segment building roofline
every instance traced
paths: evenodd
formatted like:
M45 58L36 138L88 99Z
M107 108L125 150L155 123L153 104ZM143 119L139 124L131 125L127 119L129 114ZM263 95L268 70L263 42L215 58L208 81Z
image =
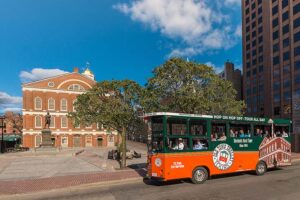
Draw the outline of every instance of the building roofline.
M80 73L74 72L66 72L68 73L64 73L59 75L46 78L35 81L30 82L26 83L22 83L22 87L26 87L26 86L31 84L36 83L47 80L60 77L63 76L73 74L77 74L83 77L87 78L92 81L95 82L96 82L96 81Z

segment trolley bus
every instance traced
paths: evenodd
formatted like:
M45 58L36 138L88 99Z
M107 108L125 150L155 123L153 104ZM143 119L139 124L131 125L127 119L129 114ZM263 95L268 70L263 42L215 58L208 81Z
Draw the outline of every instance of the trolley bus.
M210 115L186 114L178 113L150 113L143 116L148 125L151 138L149 145L147 166L149 178L162 181L190 178L192 182L196 184L205 182L210 176L214 175L246 171L255 171L257 175L263 175L269 168L287 166L291 165L291 139L290 135L292 121L285 119L276 119L248 117Z

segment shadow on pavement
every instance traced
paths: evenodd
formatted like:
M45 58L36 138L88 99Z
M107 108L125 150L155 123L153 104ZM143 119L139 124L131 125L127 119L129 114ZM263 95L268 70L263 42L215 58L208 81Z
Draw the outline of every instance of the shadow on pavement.
M177 180L165 181L152 180L148 178L144 178L143 180L144 184L151 186L162 186L175 185L185 183L189 183L192 182L188 179Z
M136 163L138 164L133 164L126 166L129 168L134 170L142 177L146 177L147 172L146 167L146 163Z
M183 179L177 180L165 181L153 180L146 177L144 177L143 181L146 185L155 186L160 186L173 185L185 183L192 183L190 179ZM247 172L243 172L224 174L218 175L214 175L209 178L209 180L215 180L232 177L237 177L242 176L247 174L251 175L256 176L255 172L253 171L249 171ZM272 169L267 169L269 170L265 173L267 174L274 171L279 171L283 169L279 168L270 168Z

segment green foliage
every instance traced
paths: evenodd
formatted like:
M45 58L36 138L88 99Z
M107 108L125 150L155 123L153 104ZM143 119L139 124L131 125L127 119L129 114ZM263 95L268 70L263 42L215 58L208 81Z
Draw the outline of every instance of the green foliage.
M158 111L188 113L211 114L237 115L241 115L245 106L243 101L236 101L236 92L231 83L220 78L215 72L212 67L206 65L193 62L188 62L178 58L172 58L162 65L154 69L152 78L148 80L148 82L142 93L140 102L145 112L156 112Z
M100 123L107 127L117 130L120 134L125 126L127 132L137 132L142 127L140 120L137 116L137 110L141 107L144 112L173 112L188 113L211 114L234 115L242 115L245 108L244 102L236 100L236 92L231 82L221 79L210 66L193 62L188 62L178 58L172 58L153 70L153 77L149 79L145 87L143 88L135 82L130 80L118 81L103 81L98 83L90 90L84 94L78 96L75 106L76 112L69 113L69 117L73 119L75 124L84 123L88 125L92 123Z
M83 94L78 96L75 104L75 108L76 112L71 112L68 116L73 119L75 125L83 123L88 125L94 123L100 123L121 133L124 126L127 130L131 126L133 121L137 120L136 110L135 106L137 103L139 98L138 94L141 89L139 85L133 81L127 80L122 81L103 81L96 84L92 89L87 92Z

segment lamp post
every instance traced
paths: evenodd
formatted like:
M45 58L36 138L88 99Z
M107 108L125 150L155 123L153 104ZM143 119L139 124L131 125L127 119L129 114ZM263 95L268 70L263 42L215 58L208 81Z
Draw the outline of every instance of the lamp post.
M0 116L0 127L2 131L1 140L1 153L4 153L4 128L5 124L4 123L5 117L4 116Z

